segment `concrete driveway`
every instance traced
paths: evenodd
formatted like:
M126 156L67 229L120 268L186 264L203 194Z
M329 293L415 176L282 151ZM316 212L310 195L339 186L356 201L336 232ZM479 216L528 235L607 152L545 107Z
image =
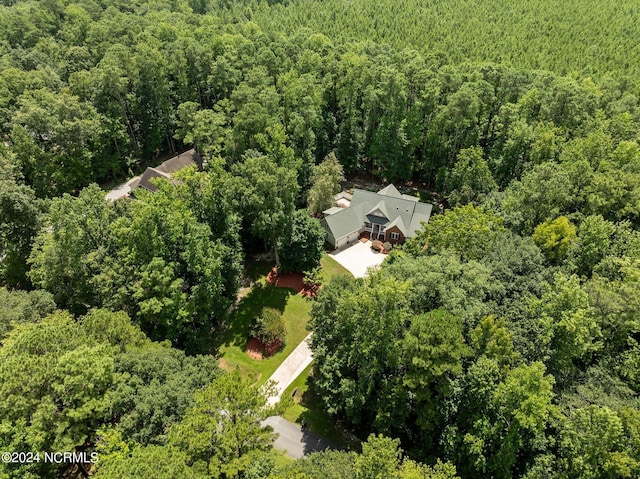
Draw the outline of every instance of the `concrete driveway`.
M140 177L134 177L126 182L113 188L113 189L106 194L106 199L110 201L114 201L123 197L127 196L131 191L131 184Z
M371 250L371 240L364 243L358 242L329 254L335 260L352 273L354 277L361 278L366 276L368 268L379 266L385 259L387 255Z
M280 399L283 392L304 370L312 362L313 356L309 344L312 334L311 332L290 354L268 380L275 382L275 395L268 398L268 404L272 406L276 404Z

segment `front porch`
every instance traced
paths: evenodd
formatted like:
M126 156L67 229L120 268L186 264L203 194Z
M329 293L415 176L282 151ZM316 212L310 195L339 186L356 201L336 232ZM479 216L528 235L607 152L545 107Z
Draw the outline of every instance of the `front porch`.
M365 238L369 240L375 240L386 241L386 236L382 225L367 223L364 227L360 234L360 239Z

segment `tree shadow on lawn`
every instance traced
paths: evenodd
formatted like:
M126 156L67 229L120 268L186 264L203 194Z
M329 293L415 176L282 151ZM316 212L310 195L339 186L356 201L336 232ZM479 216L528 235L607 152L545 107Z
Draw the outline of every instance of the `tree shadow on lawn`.
M240 302L237 308L231 315L227 321L227 327L223 334L221 344L227 346L235 346L244 349L248 340L250 329L256 319L264 308L272 308L277 310L282 314L289 298L296 293L289 289L260 284L256 284L252 289Z
M249 284L257 282L261 279L267 276L273 267L273 263L266 261L261 261L247 260L245 266L245 270L243 276L245 281Z
M342 427L337 420L326 411L326 406L317 391L313 382L313 376L309 376L305 382L302 392L296 393L295 401L304 409L295 418L295 423L302 424L302 420L306 421L307 429L324 439L317 444L317 438L313 436L309 436L310 446L309 452L313 452L313 448L318 448L320 443L328 446L333 449L359 450L360 446L360 440L354 435Z

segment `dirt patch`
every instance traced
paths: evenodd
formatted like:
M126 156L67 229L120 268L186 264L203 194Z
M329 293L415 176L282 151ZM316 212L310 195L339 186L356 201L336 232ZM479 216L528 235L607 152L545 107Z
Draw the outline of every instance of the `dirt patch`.
M250 338L246 346L246 351L249 356L253 359L258 360L262 360L263 358L264 347L262 343L258 339L254 338Z
M235 368L224 358L219 358L218 363L221 369L225 370L226 371L231 371Z
M275 286L288 288L292 289L298 293L302 292L305 288L303 279L303 275L300 273L289 272L289 273L278 274L276 268L273 268L268 274L266 278L267 282Z
M263 349L264 348L263 356L267 358L272 356L280 350L283 345L283 340L279 339L277 339L269 343L265 344L264 343Z

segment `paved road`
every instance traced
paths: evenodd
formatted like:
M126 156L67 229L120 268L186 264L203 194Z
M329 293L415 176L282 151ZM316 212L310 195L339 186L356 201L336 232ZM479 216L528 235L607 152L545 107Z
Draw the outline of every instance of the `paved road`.
M261 423L263 426L270 425L279 436L274 443L274 449L286 451L287 455L295 459L299 459L311 453L322 451L329 448L336 449L337 447L327 440L307 429L304 430L297 424L292 423L278 416L271 416Z
M272 375L269 380L276 382L276 394L268 399L268 405L275 405L280 399L283 392L304 370L311 363L313 358L309 343L312 333L310 333L291 353Z

